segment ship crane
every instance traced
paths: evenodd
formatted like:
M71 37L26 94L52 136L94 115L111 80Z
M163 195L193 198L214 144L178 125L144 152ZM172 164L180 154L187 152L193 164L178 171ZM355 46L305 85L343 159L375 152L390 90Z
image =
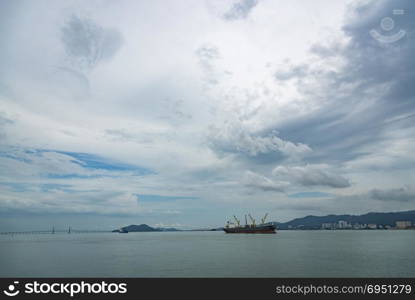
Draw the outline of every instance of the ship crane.
M266 219L268 215L268 213L264 214L266 215L261 219L261 224L264 224Z
M240 219L239 221L235 215L233 216L236 222L238 228L239 226L240 228Z
M256 227L255 220L249 213L248 215L252 223L252 227Z

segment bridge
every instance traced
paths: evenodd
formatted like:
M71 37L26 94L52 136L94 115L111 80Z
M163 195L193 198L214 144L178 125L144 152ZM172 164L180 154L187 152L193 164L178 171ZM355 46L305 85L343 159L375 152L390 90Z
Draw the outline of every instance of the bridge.
M51 230L37 231L16 231L4 232L0 232L0 235L18 235L39 234L70 234L99 233L108 233L113 231L107 230L78 230L70 228L68 229L70 230L55 230L53 227Z

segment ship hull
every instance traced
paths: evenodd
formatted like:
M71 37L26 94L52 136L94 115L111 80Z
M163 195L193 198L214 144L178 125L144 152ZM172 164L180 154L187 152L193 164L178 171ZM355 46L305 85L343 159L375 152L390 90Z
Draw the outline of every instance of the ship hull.
M222 229L227 233L236 233L255 234L274 234L277 232L275 231L276 227L271 225L270 226L252 227L244 227L226 228Z

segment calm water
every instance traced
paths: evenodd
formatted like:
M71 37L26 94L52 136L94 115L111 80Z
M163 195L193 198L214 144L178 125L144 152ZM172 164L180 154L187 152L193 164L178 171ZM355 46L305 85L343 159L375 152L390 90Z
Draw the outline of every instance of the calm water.
M334 277L415 277L415 229L407 231L281 231L274 235L227 235L222 232L180 232L115 234L117 233L36 235L0 236L0 277L36 276L67 277L71 276L128 277Z

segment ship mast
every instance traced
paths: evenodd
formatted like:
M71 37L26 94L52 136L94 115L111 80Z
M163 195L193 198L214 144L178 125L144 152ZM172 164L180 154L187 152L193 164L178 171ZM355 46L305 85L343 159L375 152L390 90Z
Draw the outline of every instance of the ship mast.
M233 216L236 222L237 227L240 227L240 219L239 221L235 215Z
M248 215L252 223L252 227L256 227L255 220L249 213Z
M264 224L265 222L266 217L267 219L268 214L267 212L265 215L261 220L261 224Z

